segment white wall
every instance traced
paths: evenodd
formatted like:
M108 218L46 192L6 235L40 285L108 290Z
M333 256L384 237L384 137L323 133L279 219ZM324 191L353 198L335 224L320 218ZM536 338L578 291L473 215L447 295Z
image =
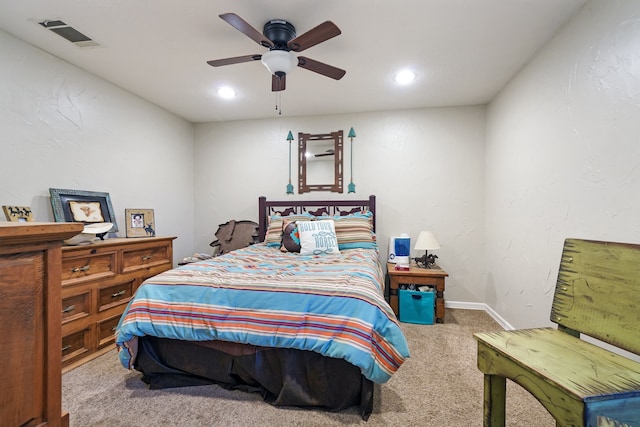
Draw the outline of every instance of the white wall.
M195 129L195 244L198 251L212 252L209 245L219 224L232 219L258 220L257 198L261 195L274 200L343 198L362 199L374 194L378 197L377 233L382 253L386 257L389 236L407 231L415 242L420 230L431 229L443 246L437 252L439 264L450 273L447 283L446 298L451 301L484 302L484 153L485 107L460 107L298 118L275 118L270 120L196 124ZM345 137L345 194L321 192L298 195L296 181L296 140L292 147L292 179L296 192L292 197L285 194L288 181L288 144L285 137L290 129L296 137L298 132L325 133L342 129L346 134L351 126L355 128L353 181L356 185L356 194L347 194L346 188L350 180L350 141Z
M528 327L550 324L548 319L563 241L568 237L640 243L640 145L638 141L640 129L640 1L598 0L589 2L582 10L503 91L489 106L487 116L486 215L487 284L483 299L515 327Z
M174 260L191 254L193 246L193 127L190 123L11 36L0 30L0 150L0 205L30 205L37 221L54 221L49 198L49 187L106 192L110 194L119 229L119 236L125 237L124 208L154 208L157 234L179 236L174 245Z

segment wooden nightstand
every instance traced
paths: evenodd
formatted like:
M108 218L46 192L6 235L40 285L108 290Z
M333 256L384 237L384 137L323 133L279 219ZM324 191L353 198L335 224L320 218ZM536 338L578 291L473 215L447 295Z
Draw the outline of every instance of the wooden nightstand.
M444 295L445 287L445 278L449 274L436 265L436 267L427 269L418 267L412 263L409 271L403 271L395 270L395 264L388 262L387 267L389 278L389 302L395 314L399 316L398 290L401 284L429 285L434 287L436 292L435 299L435 317L436 323L444 323L445 307Z

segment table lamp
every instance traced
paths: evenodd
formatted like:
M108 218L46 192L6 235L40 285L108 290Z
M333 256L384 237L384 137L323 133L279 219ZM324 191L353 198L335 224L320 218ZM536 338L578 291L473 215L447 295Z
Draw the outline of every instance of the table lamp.
M435 265L435 259L439 257L433 254L429 255L427 250L432 250L439 249L440 245L435 237L431 231L421 231L414 247L415 250L424 250L425 254L421 257L416 257L414 259L418 267L425 268L430 268Z

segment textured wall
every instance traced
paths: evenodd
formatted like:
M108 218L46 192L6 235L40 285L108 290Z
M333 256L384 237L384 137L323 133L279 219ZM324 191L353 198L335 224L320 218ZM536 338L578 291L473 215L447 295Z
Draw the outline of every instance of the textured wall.
M486 230L487 270L486 302L517 328L547 324L564 239L570 237L640 243L640 146L638 142L640 125L640 2L599 0L588 3L582 10L503 91L488 109L487 132Z
M175 260L192 253L193 218L192 214L193 192L192 166L193 162L193 128L191 124L112 85L19 40L0 30L0 149L0 205L31 205L36 221L54 221L49 198L49 187L106 192L110 193L121 237L125 235L124 208L154 208L157 234L179 236L175 243Z

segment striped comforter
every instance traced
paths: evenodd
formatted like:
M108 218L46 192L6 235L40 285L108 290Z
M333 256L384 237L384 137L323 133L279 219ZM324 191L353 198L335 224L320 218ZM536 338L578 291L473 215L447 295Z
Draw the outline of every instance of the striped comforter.
M130 370L136 361L137 337L147 335L173 339L202 341L221 340L270 347L283 347L314 351L330 357L342 358L359 367L364 376L377 383L385 383L409 355L407 344L394 314L382 296L383 274L376 249L349 249L335 255L307 256L282 252L261 243L205 261L189 264L160 274L145 281L128 305L117 327L116 340L121 364Z

